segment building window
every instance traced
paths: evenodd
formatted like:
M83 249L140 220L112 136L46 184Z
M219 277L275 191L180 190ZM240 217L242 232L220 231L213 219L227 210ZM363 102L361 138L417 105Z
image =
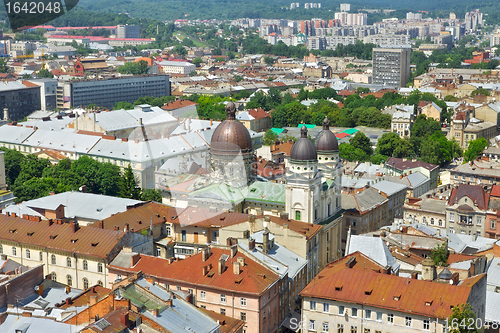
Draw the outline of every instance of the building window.
M242 307L246 307L247 306L247 302L246 298L240 298L240 304Z
M28 249L26 249L26 258L29 259L30 259L30 250Z
M407 327L411 327L412 325L412 318L407 316L406 318L405 316L405 326Z
M315 320L309 320L309 330L315 330Z
M477 224L479 227L482 223L482 217L478 216L477 219Z
M358 309L356 308L352 308L352 317L357 317L358 315Z
M351 326L351 333L357 333L357 326Z
M324 312L328 313L329 311L329 304L327 303L323 303L323 312Z
M159 257L161 256L161 248L157 248L156 251L156 256Z
M83 278L83 287L85 290L89 288L89 283L87 278Z
M204 291L200 291L200 299L206 299L206 292Z
M83 268L84 270L88 270L88 264L87 260L83 260Z
M72 286L72 277L71 275L67 275L67 284L68 286Z
M56 263L56 257L53 253L51 256L51 262L54 266Z
M101 273L103 272L103 267L102 263L98 263L98 272Z
M434 225L434 218L431 218L430 221L431 225Z
M329 332L329 323L327 322L323 322L322 325L322 332Z
M186 230L182 230L181 233L181 240L182 242L186 242Z
M316 302L314 301L310 301L310 310L311 310L315 311L316 309Z
M57 277L55 272L53 272L52 271L51 276L52 281L57 281Z
M246 321L246 313L245 312L241 312L240 315L241 320Z
M16 247L12 247L12 254L13 256L17 256L17 251Z
M490 229L496 229L496 224L495 226L496 221L494 220L490 220Z
M394 323L394 315L392 314L388 314L387 317L387 321L390 323Z
M0 245L0 254L3 254L3 247L4 246Z
M43 261L43 252L40 251L39 254L39 261Z
M449 218L450 221L454 221L454 213L450 213Z
M339 306L338 309L338 314L340 315L344 315L345 311L345 307L343 306Z
M337 333L344 333L344 329L343 324L338 324L337 327Z
M222 315L226 315L226 309L222 308L220 308L220 314Z
M430 330L430 321L428 320L424 320L423 323L423 329L426 330Z
M171 233L171 229L172 228L168 227L164 230L166 230L166 236L169 237L170 237Z
M449 230L450 233L454 233L454 231L453 227L450 227Z
M71 259L70 257L67 257L67 267L71 267L72 266Z
M367 310L369 309L365 310L365 318L367 319L371 319L371 310Z
M97 282L97 286L98 285L102 287L103 286L103 282L100 280L98 280Z
M442 227L442 219L439 219L438 224L439 227Z
M176 287L177 291L182 291L182 288L179 286Z
M379 321L382 321L382 314L383 316L382 312L376 312L376 315L377 319L375 320Z
M301 220L301 212L297 210L295 213L295 219L299 221Z
M222 303L226 303L226 295L222 294L220 296L220 302Z
M204 305L200 305L200 308L205 309L206 309L206 306Z

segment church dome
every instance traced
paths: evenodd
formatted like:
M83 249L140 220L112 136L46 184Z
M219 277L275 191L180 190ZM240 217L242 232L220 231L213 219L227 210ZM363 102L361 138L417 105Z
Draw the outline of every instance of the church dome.
M236 155L240 153L245 153L251 151L252 147L252 141L248 129L241 123L235 119L236 108L234 102L229 102L226 106L226 120L219 124L214 131L211 141L211 152L215 154Z
M317 151L321 153L322 152L339 152L338 141L335 135L330 131L329 126L329 120L325 117L323 124L323 129L318 135L315 140L316 146Z
M317 161L317 152L315 147L313 143L308 139L307 134L307 129L305 125L301 129L301 137L296 141L292 147L290 154L290 159L297 161Z

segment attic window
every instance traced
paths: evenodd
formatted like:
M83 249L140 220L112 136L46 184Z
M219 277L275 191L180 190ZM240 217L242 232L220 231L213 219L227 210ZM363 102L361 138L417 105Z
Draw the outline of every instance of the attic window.
M94 248L95 247L100 243L96 242L91 244Z
M27 236L31 236L35 233L33 232L29 232L28 231Z
M399 301L401 297L401 295L396 295L394 297L393 295L393 299L396 301Z
M215 272L213 271L210 272L206 275L211 278L212 277L214 276Z
M235 281L236 284L240 284L242 282L243 278L241 276L239 279L238 277Z
M76 243L77 239L73 239L72 238L71 243Z
M373 290L371 289L369 290L365 290L365 295L371 295Z
M250 192L254 193L255 191L256 193L256 188L252 188L251 190L250 188Z
M54 239L58 236L56 235L52 235L51 234L50 239Z
M432 300L430 301L426 301L425 304L427 306L431 306L433 302Z
M101 212L103 208L97 208L96 210L99 212Z
M139 219L138 224L142 224L142 220L141 222Z
M335 289L337 291L341 291L343 287L344 286L336 286Z
M8 231L11 233L15 233L17 229L12 229Z

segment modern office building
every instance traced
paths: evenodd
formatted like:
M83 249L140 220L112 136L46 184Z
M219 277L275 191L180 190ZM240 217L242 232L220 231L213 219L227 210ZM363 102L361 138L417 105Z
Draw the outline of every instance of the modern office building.
M147 96L160 97L170 95L170 84L168 75L148 75L144 76L132 76L115 78L92 80L88 79L59 81L56 93L57 99L57 107L60 109L70 109L71 107L84 106L94 104L100 107L111 108L118 102L124 101L132 103L141 97Z
M25 80L20 80L18 81L6 81L0 83L0 110L3 110L3 116L4 120L12 120L14 121L19 120L33 112L40 109L40 105L41 101L40 96L40 86Z
M410 58L411 46L402 45L398 46L387 46L380 48L373 48L373 84L380 84L397 87L405 87L410 75Z
M139 25L130 25L126 24L128 25L118 25L117 28L117 38L140 38L141 33L141 29Z

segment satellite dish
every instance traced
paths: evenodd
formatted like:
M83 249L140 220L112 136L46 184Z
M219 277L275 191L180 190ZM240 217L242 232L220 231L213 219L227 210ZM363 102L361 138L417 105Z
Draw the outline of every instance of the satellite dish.
M34 287L34 290L37 291L39 290L39 286L38 285Z
M450 278L449 284L452 285L454 284L453 280L451 279Z
M266 222L268 221L264 221L263 223L263 227L266 228L267 228L268 223Z

